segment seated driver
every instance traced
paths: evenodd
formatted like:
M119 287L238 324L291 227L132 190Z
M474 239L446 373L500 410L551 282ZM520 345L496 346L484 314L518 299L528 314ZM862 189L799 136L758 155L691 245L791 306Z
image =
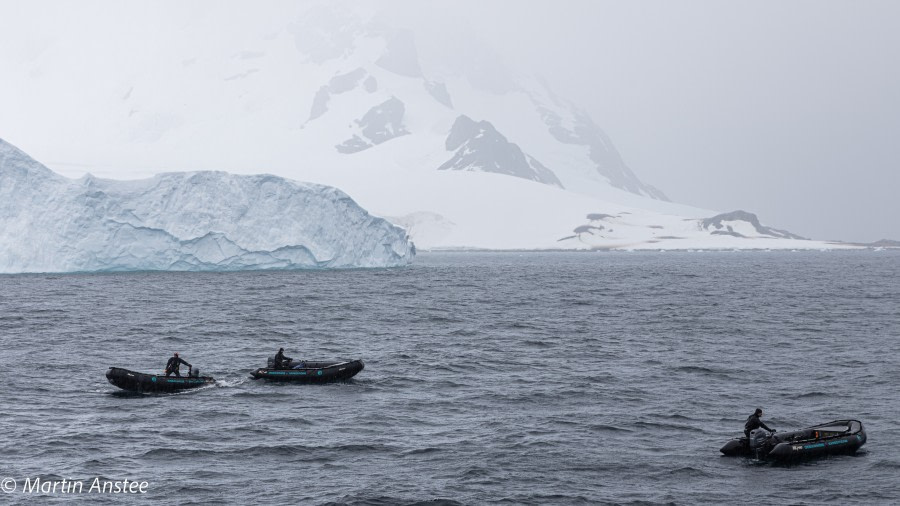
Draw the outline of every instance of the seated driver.
M282 369L286 369L288 364L294 359L284 356L284 348L280 348L275 356L274 361L274 369L278 370Z
M776 432L775 430L770 428L763 423L760 418L763 414L762 408L757 408L753 414L749 416L745 424L744 432L746 436L749 440L750 432L760 427L772 433Z

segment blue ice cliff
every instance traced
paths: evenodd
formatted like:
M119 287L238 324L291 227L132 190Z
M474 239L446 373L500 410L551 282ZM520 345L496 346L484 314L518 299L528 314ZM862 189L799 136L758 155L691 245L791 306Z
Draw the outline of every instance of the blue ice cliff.
M342 191L328 186L300 183L269 175L240 176L221 172L165 173L149 179L133 181L102 180L89 175L75 181L56 174L0 138L0 273L158 270L203 271L316 268L389 267L409 264L415 251L404 230L367 213Z

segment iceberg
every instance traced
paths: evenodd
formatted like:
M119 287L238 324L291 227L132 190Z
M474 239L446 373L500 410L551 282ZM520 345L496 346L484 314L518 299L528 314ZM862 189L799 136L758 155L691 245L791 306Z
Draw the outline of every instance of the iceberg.
M297 182L271 175L244 176L210 171L160 174L149 179L130 181L105 180L88 175L74 181L57 174L0 138L0 273L124 271L149 270L207 271L319 268L370 268L402 266L411 262L416 250L403 229L370 214L345 193L333 187Z

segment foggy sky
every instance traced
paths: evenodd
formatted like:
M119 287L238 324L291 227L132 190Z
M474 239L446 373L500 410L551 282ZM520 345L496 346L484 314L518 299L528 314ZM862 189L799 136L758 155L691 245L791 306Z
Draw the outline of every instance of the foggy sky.
M370 2L350 4L414 29L422 57L455 57L446 35L462 30L516 72L542 74L556 91L588 111L596 123L608 133L628 164L642 180L665 191L673 201L716 210L743 209L757 213L763 222L812 238L869 241L885 238L900 239L900 77L900 1L805 1L737 2L703 1L534 1ZM1 70L4 63L25 59L40 41L32 33L55 27L72 35L67 43L85 47L84 65L94 65L108 51L148 19L164 28L168 11L181 20L185 10L221 9L216 30L221 36L241 37L248 19L288 19L304 6L294 2L130 2L79 2L76 9L64 2L0 1L0 77L7 82L24 79ZM32 138L41 124L53 120L51 111L38 118L6 118L1 105L15 100L10 90L30 93L25 87L0 87L0 137L16 144L17 137ZM37 159L58 160L62 155L44 147L36 152L19 145ZM148 40L142 57L152 58L155 44L165 46L165 40ZM201 35L196 44L210 44Z

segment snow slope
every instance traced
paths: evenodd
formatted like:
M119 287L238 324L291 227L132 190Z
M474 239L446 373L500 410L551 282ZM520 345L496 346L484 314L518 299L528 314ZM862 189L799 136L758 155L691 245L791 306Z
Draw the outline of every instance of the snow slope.
M371 216L340 190L325 186L297 183L272 175L238 176L220 172L166 173L146 180L128 181L101 180L88 175L76 181L58 175L0 139L0 273L147 270L219 270L312 268L319 267L381 267L406 265L415 254L405 232L382 219Z
M126 166L142 177L165 171L204 168L247 174L263 172L340 188L368 211L404 227L419 248L554 249L636 249L833 248L833 244L799 239L760 225L750 214L736 214L721 227L704 221L722 213L669 202L663 192L644 182L628 167L610 139L585 111L555 94L544 80L514 73L470 36L452 39L452 61L420 58L415 33L391 26L380 19L324 4L294 14L277 19L249 20L241 34L226 37L216 34L208 11L180 20L184 26L158 35L155 30L179 24L168 19L143 35L163 38L170 43L150 50L142 46L119 52L102 67L80 72L64 34L40 34L48 41L29 59L9 63L9 75L25 76L31 93L24 94L0 81L1 128L11 117L27 123L35 110L52 110L53 123L42 123L28 144L51 143L54 151L68 153L57 165L73 176L89 171L103 175ZM617 217L614 223L588 218L603 214ZM143 40L140 33L121 41Z
M705 221L721 213L670 203L662 192L640 181L624 163L607 135L581 110L555 95L542 80L506 75L503 86L480 83L465 75L425 76L412 39L405 31L401 37L390 31L374 33L361 24L336 58L320 58L315 69L326 69L332 77L324 82L297 139L297 147L312 160L329 160L314 166L301 165L296 176L339 186L373 211L406 228L418 247L426 249L823 249L843 246L804 239L761 226L751 213L736 213L725 227L752 230L728 235ZM603 228L588 217L601 214L618 217L616 225ZM382 64L387 54L391 56L391 66ZM358 149L345 149L350 142ZM383 113L390 103L391 114Z

